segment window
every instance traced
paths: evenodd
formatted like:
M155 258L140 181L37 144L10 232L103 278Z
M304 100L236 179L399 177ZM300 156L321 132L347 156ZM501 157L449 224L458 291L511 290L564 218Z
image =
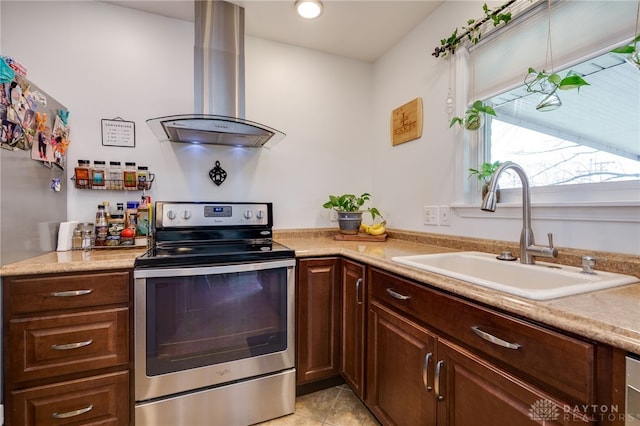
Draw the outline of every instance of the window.
M583 76L591 85L578 90L558 91L564 106L554 111L540 112L534 108L540 98L540 94L527 92L523 86L493 97L489 100L498 114L487 123L484 138L485 161L510 160L522 165L528 173L531 186L615 182L640 179L640 70L620 56L608 52L570 68ZM513 181L501 180L501 188L520 186L520 181L514 177Z
M456 96L457 102L483 99L493 104L498 117L490 117L478 144L467 143L464 170L485 161L515 161L525 168L533 186L550 188L535 192L535 203L580 203L582 207L590 203L613 202L636 206L640 201L640 75L640 70L625 62L624 57L609 53L610 49L625 44L633 38L639 6L637 1L552 1L549 10L547 1L536 1L510 23L491 33L476 46L471 47L467 56L456 53L457 86L462 87L461 80L469 83L465 95ZM564 76L569 69L581 74L591 84L579 90L559 91L563 106L556 111L540 112L535 109L541 95L527 92L523 82L527 68L550 71L545 54L550 20L554 70ZM476 203L478 195L464 187L461 191L466 202ZM521 183L514 174L513 181L501 180L500 188L519 187ZM511 197L507 198L516 202L519 191Z

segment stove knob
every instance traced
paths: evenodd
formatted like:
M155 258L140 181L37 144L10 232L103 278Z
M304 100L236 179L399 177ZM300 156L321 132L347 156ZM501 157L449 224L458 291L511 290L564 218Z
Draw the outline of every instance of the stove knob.
M182 218L186 220L190 219L191 218L191 214L190 210L184 210L182 213Z
M253 216L253 212L251 210L247 209L244 213L244 217L247 219L249 219Z
M257 219L262 219L264 216L264 211L260 210L258 210L256 214Z
M167 213L167 217L171 220L174 220L176 218L176 214L175 211L171 210L170 209Z

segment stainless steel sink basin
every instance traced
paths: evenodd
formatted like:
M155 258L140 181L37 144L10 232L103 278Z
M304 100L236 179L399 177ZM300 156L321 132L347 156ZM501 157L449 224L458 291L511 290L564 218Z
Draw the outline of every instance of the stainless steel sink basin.
M640 281L637 277L601 271L596 271L596 274L584 274L580 268L541 262L531 265L523 264L517 261L506 261L498 260L494 254L478 252L455 252L448 253L392 257L392 261L424 270L455 278L482 286L534 300L545 300L572 295L628 284Z

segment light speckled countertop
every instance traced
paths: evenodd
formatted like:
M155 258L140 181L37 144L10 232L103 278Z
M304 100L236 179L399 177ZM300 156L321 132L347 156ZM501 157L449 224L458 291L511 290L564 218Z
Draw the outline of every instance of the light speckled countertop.
M123 248L121 249L96 249L88 251L79 250L75 251L53 252L18 262L5 265L0 268L0 276L24 275L52 273L63 273L109 269L133 268L135 258L140 255L146 253L146 248Z
M640 354L640 283L573 296L544 301L529 300L443 276L401 265L391 261L393 256L434 253L461 250L475 250L498 253L506 246L501 242L453 237L427 237L423 234L398 231L389 235L399 238L390 238L384 242L369 242L335 241L327 231L318 230L314 232L300 231L275 231L274 236L277 241L295 250L298 257L332 256L342 256L390 271L397 274L510 313L542 323L629 351ZM123 249L119 250L105 250L54 252L23 261L3 266L0 270L0 276L85 271L107 269L132 268L136 257L144 253L145 249ZM640 276L640 257L607 253L592 253L598 257L608 257L608 270ZM564 250L565 255L558 258L562 263L575 264L581 252L574 250Z

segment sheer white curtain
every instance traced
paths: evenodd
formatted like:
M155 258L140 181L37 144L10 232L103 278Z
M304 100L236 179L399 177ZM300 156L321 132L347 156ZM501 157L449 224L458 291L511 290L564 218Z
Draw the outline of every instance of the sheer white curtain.
M474 73L470 77L474 84L474 88L468 99L471 103L474 99L484 99L521 85L529 67L550 71L551 64L546 63L548 24L547 1L540 1L511 22L498 28L476 45L471 47L469 65ZM633 38L636 24L637 0L612 0L602 1L580 0L553 0L550 7L551 37L554 69L570 66L625 43Z

